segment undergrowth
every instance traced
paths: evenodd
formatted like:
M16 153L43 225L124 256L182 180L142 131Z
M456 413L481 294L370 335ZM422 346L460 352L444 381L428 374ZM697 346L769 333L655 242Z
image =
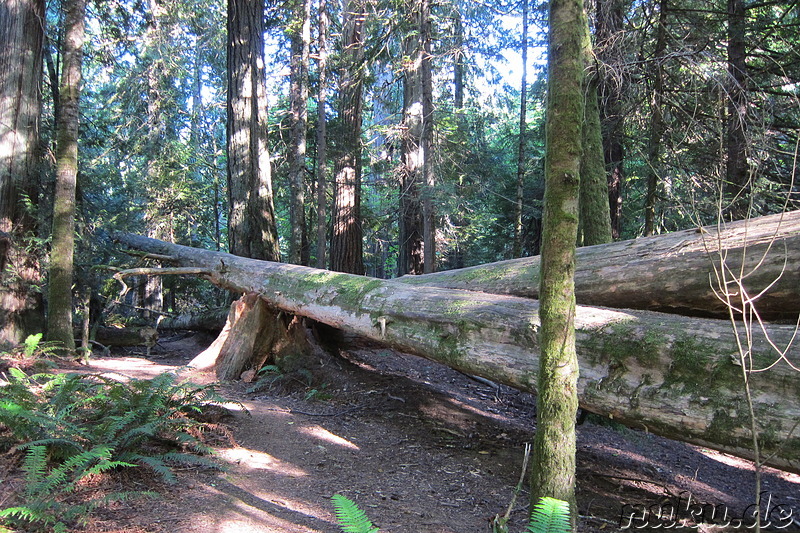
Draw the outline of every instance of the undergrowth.
M204 442L204 432L213 426L194 419L207 406L224 402L214 385L198 386L186 383L177 383L174 375L166 373L152 379L121 382L100 375L58 374L27 374L17 368L9 368L0 391L0 452L12 457L25 453L21 464L25 475L25 487L20 499L24 504L0 510L0 524L49 531L66 531L69 524L86 517L91 510L105 502L149 494L141 492L119 492L94 500L73 504L69 497L87 477L129 468L146 468L167 483L176 483L173 467L184 465L217 467L217 463L207 457L212 449Z

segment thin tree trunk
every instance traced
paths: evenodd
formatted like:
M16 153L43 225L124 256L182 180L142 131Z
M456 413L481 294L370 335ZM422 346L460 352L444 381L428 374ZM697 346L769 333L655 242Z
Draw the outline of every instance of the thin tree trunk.
M465 68L464 33L463 23L461 13L461 6L456 4L454 7L455 11L454 32L455 44L453 77L454 93L454 107L457 113L464 108L464 74Z
M527 98L527 67L528 45L528 0L522 0L522 40L521 44L522 66L520 101L519 136L518 144L517 173L514 236L512 258L518 258L522 256L523 225L523 202L525 170L527 165L526 156Z
M292 122L289 154L290 216L289 262L295 264L303 264L303 251L306 232L305 207L305 183L307 140L308 69L310 38L310 0L292 0L293 14L290 20L291 59L290 63L291 73L290 102Z
M27 335L41 331L44 320L40 295L33 288L41 282L39 258L28 250L24 240L36 235L36 220L23 206L27 200L33 205L38 205L39 122L41 113L41 94L45 9L44 0L7 0L0 12L0 127L0 350L22 342Z
M422 196L423 238L423 273L433 273L436 269L436 233L434 199L435 191L434 161L433 152L434 147L433 138L434 127L433 100L431 28L432 23L431 12L431 0L419 0L419 8L418 21L420 45L420 77L422 101L422 115L421 150L424 157L422 171L425 185Z
M666 48L666 24L667 12L669 7L668 0L659 0L659 14L656 29L656 41L654 51L655 68L653 74L653 90L650 113L651 117L647 153L646 181L647 185L644 210L644 235L649 236L654 234L656 227L656 208L662 141L665 125L663 113L664 71L663 61Z
M270 163L266 135L267 108L263 52L264 18L264 0L228 0L228 19L227 61L228 65L227 130L229 215L228 222L229 249L231 253L242 256L278 261L280 257L275 217Z
M60 343L70 352L74 352L75 346L72 325L72 297L76 185L78 169L78 149L79 103L84 37L86 0L69 0L65 5L65 33L62 52L63 64L60 92L61 103L60 120L57 126L56 177L56 190L54 206L52 244L49 272L47 334L49 340Z
M363 107L363 85L365 70L363 63L364 53L363 31L366 15L363 0L349 0L346 6L343 37L344 41L343 67L340 76L340 115L342 124L341 149L336 161L335 172L333 222L333 233L331 241L331 270L359 274L364 274L363 253L363 234L360 217L362 149L361 138Z
M328 32L329 18L326 0L319 0L318 47L318 91L317 110L318 114L317 135L317 155L316 170L317 188L316 192L317 222L316 268L325 268L326 264L327 218L326 176L327 168L327 114L326 110L327 100L327 86Z
M531 481L531 496L533 504L543 496L570 502L573 518L577 516L575 493L576 415L578 404L577 382L579 373L575 342L575 292L574 288L575 248L578 226L578 206L582 150L582 127L585 110L584 102L585 50L588 31L582 0L551 0L549 21L548 82L546 137L545 195L544 199L540 288L540 322L539 338L541 353L538 377L537 420Z

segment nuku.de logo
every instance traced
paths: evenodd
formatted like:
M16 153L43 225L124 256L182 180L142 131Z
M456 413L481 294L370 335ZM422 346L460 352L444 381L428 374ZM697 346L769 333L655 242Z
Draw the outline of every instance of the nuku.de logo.
M653 504L623 504L620 514L619 525L620 530L631 530L648 528L677 529L698 529L700 526L748 530L754 528L758 516L760 515L761 527L771 527L777 529L785 529L795 523L794 509L786 504L775 502L769 492L762 492L760 496L761 512L757 513L756 505L752 504L740 512L731 511L726 505L697 501L687 490L678 495Z

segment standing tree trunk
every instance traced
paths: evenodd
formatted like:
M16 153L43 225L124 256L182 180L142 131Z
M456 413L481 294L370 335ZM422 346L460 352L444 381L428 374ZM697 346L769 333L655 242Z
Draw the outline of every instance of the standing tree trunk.
M360 218L362 149L361 142L362 117L363 113L364 53L363 31L366 14L363 0L349 0L345 7L344 19L342 68L340 72L340 118L342 125L340 148L335 167L333 223L333 233L331 241L331 269L337 271L364 275L363 250L363 235Z
M60 114L57 127L56 162L56 188L54 202L52 242L48 288L48 316L47 320L48 340L60 343L70 352L74 352L75 346L72 325L72 295L76 185L78 169L79 100L84 39L86 0L70 0L64 3L65 14L64 18L65 30L62 55L63 63L60 90Z
M317 268L324 269L326 264L326 249L327 233L326 214L327 210L326 185L327 157L327 134L326 129L327 115L326 111L327 99L327 86L328 32L329 18L326 0L319 0L318 12L319 16L318 31L318 89L317 110L318 114L317 135L316 182L317 230L316 263Z
M263 50L264 20L264 0L228 0L227 39L228 89L227 102L227 134L229 211L228 230L230 253L241 256L276 261L280 259L274 208L270 163L266 137L267 131L266 124L267 108Z
M289 262L295 264L307 264L307 258L304 262L304 244L306 240L305 199L305 185L307 133L308 70L310 37L310 0L293 0L292 4L293 14L288 31L291 44L290 78L291 136L288 158L290 191L290 219Z
M663 58L666 48L666 21L668 6L668 0L659 0L659 14L656 29L656 41L653 55L655 60L653 76L653 92L651 100L650 118L650 128L647 151L646 178L647 185L644 210L644 236L650 236L654 234L656 227L656 205L662 142L665 126L663 111L664 73Z
M422 119L421 148L423 159L422 173L425 185L422 198L423 234L423 273L433 273L436 269L436 229L435 225L434 190L435 183L433 161L433 131L434 127L433 100L431 27L432 23L431 12L431 0L419 0L418 25L419 30L420 68L422 104Z
M590 29L587 23L585 27L586 34L584 38L585 46L584 55L586 74L584 78L584 92L585 98L584 119L582 131L582 153L580 169L580 190L579 245L586 246L609 243L613 240L608 198L608 187L606 175L598 98L598 70L591 43Z
M6 0L0 11L0 85L0 350L22 342L26 336L40 330L44 321L40 295L32 288L41 282L38 256L27 251L24 241L36 233L35 219L23 206L24 202L38 203L38 168L39 122L41 111L41 92L44 32L44 0Z
M598 90L600 101L600 116L607 176L612 235L614 239L619 238L621 233L624 178L623 165L624 157L622 96L624 89L622 72L617 69L623 68L620 39L624 12L621 0L597 0L596 9L596 26L597 55L600 62L605 67L604 74L599 80Z
M582 148L582 126L584 115L584 52L588 35L587 22L582 0L551 0L549 20L548 81L546 135L546 158L540 293L540 313L541 327L539 334L541 352L538 380L537 413L534 460L531 482L531 495L534 502L542 497L552 497L570 502L573 517L577 516L575 494L575 461L576 445L575 420L578 404L577 382L579 373L575 342L575 315L576 309L574 285L575 247L578 225L578 205Z
M527 100L527 64L528 42L528 0L522 0L522 40L521 44L522 66L520 101L519 133L518 148L516 193L515 210L514 240L512 254L512 258L522 257L523 224L523 204L524 182L526 163L526 152Z
M427 195L426 180L426 159L428 155L425 150L425 96L423 68L425 54L420 23L422 18L424 0L410 0L410 4L406 8L415 31L406 36L404 44L405 53L402 67L404 92L402 131L402 159L400 177L400 207L398 275L425 273L425 226L422 199L423 194Z
M727 103L726 158L726 176L723 188L726 193L727 209L733 219L744 219L749 211L750 196L752 188L748 156L747 130L748 108L746 51L746 12L743 0L728 0L728 34L727 57L728 66Z

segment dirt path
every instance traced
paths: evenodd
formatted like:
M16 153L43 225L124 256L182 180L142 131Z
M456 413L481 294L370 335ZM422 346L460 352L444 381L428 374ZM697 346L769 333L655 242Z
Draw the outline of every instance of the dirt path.
M90 525L93 532L199 533L338 532L330 502L331 495L340 493L357 502L384 532L466 533L490 531L490 518L505 511L520 473L524 444L533 438L535 400L529 395L480 383L441 365L363 345L331 368L331 382L323 389L291 393L248 393L243 383L226 386L221 390L228 398L242 402L249 412L235 409L225 422L232 427L238 446L222 446L217 451L227 470L221 473L193 470L180 471L181 484L166 489L159 500L125 504L102 514ZM618 531L621 511L647 509L651 517L659 502L679 506L691 492L693 500L726 507L733 517L741 515L752 500L752 467L741 460L643 433L586 423L579 430L579 498L583 532ZM203 347L195 338L162 341L159 352L147 359L133 355L94 359L89 370L144 377L178 369ZM763 489L771 495L772 505L783 504L800 518L800 476L770 470ZM525 530L527 493L520 495L511 524L511 532ZM209 382L214 376L185 373L194 382ZM799 521L783 531L800 531ZM726 529L702 527L698 530L721 531Z

